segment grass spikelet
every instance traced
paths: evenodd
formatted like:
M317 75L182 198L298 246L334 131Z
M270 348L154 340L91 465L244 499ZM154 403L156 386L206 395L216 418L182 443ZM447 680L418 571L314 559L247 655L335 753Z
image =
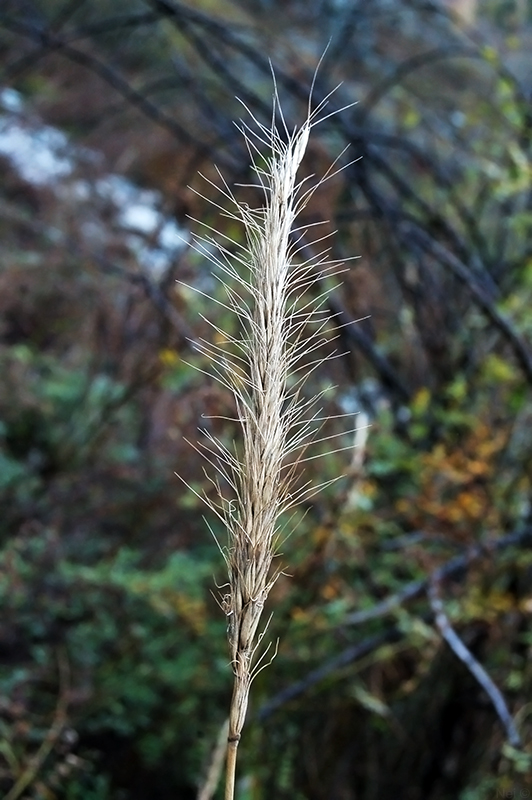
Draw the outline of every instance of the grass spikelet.
M219 245L219 236L209 234L196 240L196 248L213 262L226 290L227 306L239 319L241 333L237 339L212 326L225 344L199 343L199 349L209 358L213 375L234 394L242 443L229 447L206 431L205 457L218 473L210 479L216 488L217 499L203 498L223 522L228 532L228 546L221 548L228 568L228 589L221 602L226 618L234 682L229 721L225 800L233 800L237 750L245 720L252 679L265 664L268 648L260 654L264 631L259 628L267 597L279 573L272 566L278 542L280 515L316 490L309 483L301 485L296 472L306 447L317 438L319 427L317 397L306 399L302 391L307 375L300 367L301 357L318 350L323 343L328 317L325 307L327 291L311 300L312 285L337 271L337 264L327 260L327 250L310 260L301 260L299 249L306 232L297 229L295 221L320 183L298 180L298 171L305 154L311 130L322 114L326 101L307 117L301 128L289 132L280 107L276 89L271 127L266 127L251 115L252 127L241 127L263 198L263 206L255 210L238 201L225 181L221 191L232 210L219 206L222 213L244 226L245 245L234 242ZM322 361L317 352L308 370L313 371ZM230 498L222 491L222 484L229 486ZM307 241L300 251L308 252ZM333 173L334 163L324 180Z

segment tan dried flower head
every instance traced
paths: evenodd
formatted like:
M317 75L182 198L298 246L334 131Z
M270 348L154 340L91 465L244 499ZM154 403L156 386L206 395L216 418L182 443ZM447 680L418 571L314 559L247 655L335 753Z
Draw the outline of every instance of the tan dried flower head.
M328 260L328 249L309 259L302 254L310 252L306 229L297 229L296 220L322 181L334 175L334 163L323 180L309 186L309 179L298 180L298 169L303 159L312 129L326 105L327 99L311 113L300 128L289 132L281 110L276 89L271 127L264 126L251 114L253 129L246 124L241 127L263 198L263 207L253 209L238 200L224 180L222 192L231 210L219 206L222 213L243 226L245 243L226 240L223 245L215 231L196 240L196 249L212 261L228 295L225 307L238 316L241 332L237 338L213 325L222 344L202 342L197 347L210 359L213 376L233 393L243 441L230 447L204 430L208 442L203 453L216 472L209 476L217 491L217 499L203 497L228 530L228 546L221 547L228 569L228 589L221 603L228 620L228 636L235 683L229 723L228 787L225 798L232 798L236 749L244 723L251 680L264 663L264 655L255 657L263 635L258 630L266 598L279 572L271 568L279 536L279 517L289 508L316 491L317 487L297 481L296 465L300 463L307 446L316 439L319 426L318 396L308 399L301 392L309 373L323 363L317 352L306 372L300 369L301 358L320 349L329 317L325 307L328 291L309 292L326 277L339 272L337 263ZM230 487L230 498L222 490L222 483Z

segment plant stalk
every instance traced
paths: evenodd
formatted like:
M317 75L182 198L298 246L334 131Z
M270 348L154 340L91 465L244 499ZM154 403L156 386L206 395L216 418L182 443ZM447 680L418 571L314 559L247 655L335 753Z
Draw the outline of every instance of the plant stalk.
M228 739L227 751L226 774L226 779L224 800L234 800L235 779L236 771L237 755L239 740L232 740Z

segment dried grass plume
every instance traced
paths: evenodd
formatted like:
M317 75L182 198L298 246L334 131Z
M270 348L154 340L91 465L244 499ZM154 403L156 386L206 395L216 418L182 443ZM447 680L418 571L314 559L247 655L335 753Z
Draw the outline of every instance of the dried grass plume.
M251 124L240 126L263 199L262 207L253 209L238 200L224 180L221 192L231 209L218 205L222 213L243 226L245 244L227 240L222 244L216 230L197 239L195 247L215 264L215 273L224 284L227 298L225 307L238 316L240 335L234 337L212 325L223 345L201 342L198 348L210 359L212 375L234 395L242 442L229 446L204 430L208 445L200 449L215 472L206 471L216 488L216 498L202 497L227 528L228 544L221 548L228 570L227 590L220 602L226 617L234 685L229 720L225 800L234 798L236 754L246 715L251 681L264 664L268 648L259 653L264 632L259 626L268 594L279 573L272 564L278 546L280 518L284 512L317 490L309 483L301 483L299 467L308 445L319 436L319 395L309 399L302 391L307 377L324 359L319 355L329 317L326 307L327 291L316 290L316 285L339 270L337 263L328 260L328 248L309 260L302 255L309 252L306 229L297 229L296 220L321 182L334 175L335 163L320 182L297 178L313 126L323 119L326 100L311 112L299 129L288 130L275 89L271 127L264 126L250 112ZM301 356L310 367L301 370Z

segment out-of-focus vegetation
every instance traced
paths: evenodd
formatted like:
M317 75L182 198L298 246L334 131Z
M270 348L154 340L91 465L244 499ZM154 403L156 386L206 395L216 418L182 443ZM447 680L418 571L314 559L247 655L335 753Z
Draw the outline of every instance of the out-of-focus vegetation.
M531 73L532 9L529 2L423 2L417 0L233 2L4 0L0 9L1 116L0 262L0 792L9 800L123 800L192 798L216 770L216 747L226 715L231 684L223 615L210 593L223 578L223 563L196 497L173 475L177 470L197 491L210 490L199 459L186 440L196 441L198 424L233 437L231 402L225 391L192 366L205 367L192 344L227 312L182 285L218 292L205 259L175 241L176 222L186 240L189 215L211 225L215 211L201 196L214 194L198 173L216 181L215 163L230 184L247 182L248 157L232 121L244 115L236 95L262 120L270 115L273 62L288 125L302 121L312 74L327 45L313 95L316 104L341 82L328 108L358 103L316 127L305 171L321 175L346 145L345 163L361 156L318 193L307 212L308 224L330 220L332 257L353 257L330 306L337 317L324 348L342 354L312 377L314 391L329 386L323 406L345 449L308 465L316 482L342 475L288 524L296 530L282 548L291 575L281 577L271 595L271 639L281 639L277 659L256 681L241 755L239 799L342 800L528 797L532 789L532 436L532 161ZM501 691L521 741L513 741L488 696L442 636L435 614L438 599L452 628ZM258 200L250 187L239 189L252 203ZM12 155L26 136L26 155Z

